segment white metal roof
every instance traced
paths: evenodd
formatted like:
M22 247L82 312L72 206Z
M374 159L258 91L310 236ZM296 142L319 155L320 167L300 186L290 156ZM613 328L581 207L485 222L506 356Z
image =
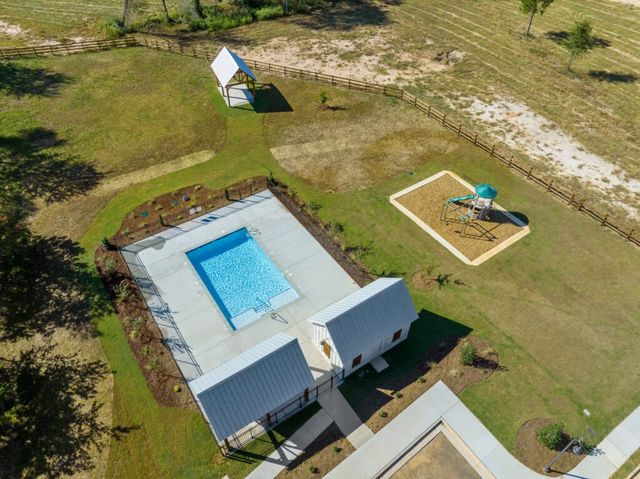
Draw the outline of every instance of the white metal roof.
M386 339L392 336L395 331L407 327L418 317L413 302L402 278L381 278L354 292L310 317L309 321L326 327L338 354L346 363L360 354L366 353Z
M223 365L189 382L189 386L209 421L218 439L222 440L254 421L264 417L267 413L282 405L313 385L313 378L296 338L280 333L242 353Z
M211 69L223 87L227 85L234 75L239 71L246 73L250 77L255 80L257 80L256 76L240 57L230 50L225 45L211 64Z

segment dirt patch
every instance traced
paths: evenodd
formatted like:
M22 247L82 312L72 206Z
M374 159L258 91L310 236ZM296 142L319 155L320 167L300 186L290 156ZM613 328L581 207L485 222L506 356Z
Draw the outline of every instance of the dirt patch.
M516 442L514 456L528 467L537 472L543 473L543 468L557 455L558 451L551 450L539 443L536 436L539 429L544 426L553 422L551 419L533 419L522 425L518 432ZM553 469L555 471L547 475L552 476L558 476L573 469L586 455L576 455L568 451L554 464Z
M322 432L304 451L298 458L293 461L279 474L276 477L280 479L289 478L293 479L304 478L316 478L324 476L355 450L336 425L333 422L329 427ZM312 472L312 468L317 468L317 472Z
M478 474L454 446L450 442L443 433L439 433L393 475L393 479L440 479L444 478L467 479L481 479Z
M260 45L238 48L238 53L242 56L276 64L294 66L298 68L339 76L364 80L384 84L407 84L430 73L441 72L462 59L464 55L460 52L447 52L448 62L437 56L440 52L434 52L424 44L423 48L414 47L410 50L404 50L395 45L390 29L379 29L375 31L365 32L352 39L329 39L325 38L307 39L298 39L294 42L284 37L276 37Z
M462 340L454 337L444 340L436 347L431 350L417 363L415 367L395 376L383 387L375 387L356 404L351 404L358 415L372 431L377 432L421 395L437 382L441 380L457 395L470 386L486 379L495 371L501 369L498 354L487 341L474 336L470 336ZM477 353L477 358L473 366L465 366L460 361L460 350L465 342L472 344ZM360 375L373 374L372 369L365 369Z
M558 174L566 178L576 179L590 186L612 198L611 204L624 208L632 218L640 218L640 209L631 205L640 201L640 180L628 176L619 167L597 155L588 152L582 144L563 131L551 121L529 109L527 105L504 98L500 98L487 102L474 98L461 97L454 105L461 106L475 119L486 125L489 133L510 147L516 149L541 162Z
M161 333L150 313L140 291L131 278L127 267L118 251L109 251L101 247L96 252L95 260L97 269L113 304L132 351L155 399L162 406L195 409L196 405L182 376L169 350L164 343ZM129 292L119 298L118 291L124 284Z
M396 199L398 203L407 209L434 230L469 259L473 260L492 250L515 235L521 232L523 228L499 210L495 209L490 212L487 219L468 223L461 220L467 209L467 202L461 201L450 203L443 217L443 207L450 198L471 194L467 187L449 174L446 174Z
M612 0L618 3L621 3L634 6L636 7L640 7L640 0Z
M5 21L0 20L0 35L6 35L12 37L16 37L24 35L26 31L16 24L11 24Z

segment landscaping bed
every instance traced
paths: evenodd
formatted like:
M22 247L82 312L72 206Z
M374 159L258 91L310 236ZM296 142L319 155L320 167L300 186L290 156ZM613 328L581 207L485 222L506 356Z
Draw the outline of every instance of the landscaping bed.
M351 444L342 433L334 422L329 427L322 432L304 451L303 453L294 460L276 477L279 479L294 479L303 478L322 477L330 471L355 450Z
M411 369L400 371L392 376L388 374L378 382L377 378L378 374L369 365L358 374L358 378L348 386L355 387L365 387L369 390L360 396L358 402L349 402L360 418L373 432L377 432L421 395L441 379L457 396L467 387L486 379L495 371L503 368L499 363L499 355L486 340L473 336L469 336L465 338L453 337L444 340L429 352ZM471 366L460 363L461 351L465 344L470 344L476 350L476 357ZM357 384L362 378L371 383L366 386Z
M549 419L538 418L528 421L522 425L518 432L514 454L517 459L531 469L539 473L543 473L543 469L555 458L560 450L551 450L540 443L537 437L538 432L543 426L554 423ZM551 476L558 476L573 469L586 455L574 455L571 451L566 451L552 467L552 472L547 475ZM567 434L566 442L571 441Z
M164 406L195 409L195 403L187 385L163 339L161 333L149 311L143 297L130 275L128 268L119 252L101 247L96 251L95 258L96 266L114 307L131 349L146 380L147 385L158 403Z

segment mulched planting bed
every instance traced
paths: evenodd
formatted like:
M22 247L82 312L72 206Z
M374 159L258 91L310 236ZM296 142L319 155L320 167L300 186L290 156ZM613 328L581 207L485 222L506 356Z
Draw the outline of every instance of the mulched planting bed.
M454 221L466 212L465 206L453 211L450 205L447 217L451 219L447 221L440 220L443 206L449 198L474 193L448 173L420 187L395 199L398 202L434 230L469 259L473 260L490 251L524 229L499 210L492 211L488 220L477 222L483 231L487 231L496 238L489 238L471 225L467 227L465 234L461 237L462 222Z
M442 341L439 345L431 350L418 362L414 368L392 377L385 377L382 386L374 386L369 394L352 406L358 415L374 433L378 431L440 379L458 396L466 387L486 379L495 371L503 368L499 363L498 353L483 339L473 336L462 339L453 337ZM477 352L477 358L473 366L465 366L460 361L460 350L465 341L473 345ZM365 375L377 375L372 368L368 367L359 374ZM371 379L375 384L375 376Z
M164 343L161 333L149 311L143 298L135 283L131 278L127 267L118 251L108 251L101 247L96 251L95 260L96 266L116 311L132 351L154 397L159 404L167 407L196 408L193 398L170 352ZM125 298L118 299L118 290L122 284L126 284L129 291Z
M544 474L543 470L546 465L555 458L559 451L551 450L541 444L537 439L537 433L540 428L555 421L548 419L537 418L529 421L523 424L519 430L516 441L515 453L515 457L531 469L539 473ZM561 457L552 467L553 471L546 475L553 476L558 476L569 471L577 465L587 455L576 455L567 450ZM567 442L571 439L567 437Z
M300 456L293 461L276 477L279 479L289 478L293 479L302 478L319 478L325 475L342 461L355 450L336 425L333 422L329 427L322 432L304 451Z

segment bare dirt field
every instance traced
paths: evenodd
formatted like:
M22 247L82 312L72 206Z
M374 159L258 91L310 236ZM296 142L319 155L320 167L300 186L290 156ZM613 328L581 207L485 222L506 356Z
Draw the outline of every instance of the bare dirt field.
M393 475L393 479L440 479L444 478L455 479L481 479L477 473L460 453L442 433L438 433L433 440L427 444Z
M446 174L396 199L398 202L434 230L470 260L476 259L495 248L515 235L521 232L523 228L499 210L493 210L487 219L469 224L463 234L464 223L457 219L466 212L466 207L461 203L450 204L445 220L441 216L444 204L451 198L472 193L467 188L451 175Z

